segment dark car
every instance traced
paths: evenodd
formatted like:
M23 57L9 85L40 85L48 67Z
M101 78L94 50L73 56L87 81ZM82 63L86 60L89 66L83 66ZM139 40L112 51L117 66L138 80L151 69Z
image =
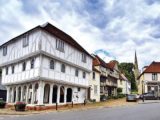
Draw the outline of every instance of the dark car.
M157 96L156 97L154 93L145 93L139 97L141 98L142 100L144 96L144 100L156 100L160 98Z
M138 98L136 94L128 94L126 98L126 100L127 102L132 101L137 102Z

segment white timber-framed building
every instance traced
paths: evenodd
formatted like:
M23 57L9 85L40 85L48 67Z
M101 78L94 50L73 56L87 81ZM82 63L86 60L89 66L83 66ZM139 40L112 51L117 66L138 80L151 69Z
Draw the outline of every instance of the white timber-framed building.
M38 105L55 105L55 103L62 104L67 104L68 102L72 102L76 104L83 103L87 96L87 91L89 86L88 82L92 71L92 56L83 48L71 37L59 29L49 23L45 23L47 24L40 25L12 39L5 43L0 46L0 67L2 70L2 85L5 85L7 89L7 103L12 104L18 101L22 101L26 103L31 106Z

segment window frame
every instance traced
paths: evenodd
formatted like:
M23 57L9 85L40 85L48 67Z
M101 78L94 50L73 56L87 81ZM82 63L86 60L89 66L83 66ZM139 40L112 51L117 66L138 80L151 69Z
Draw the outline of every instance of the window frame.
M85 53L82 53L82 62L86 63L87 59L87 57Z
M25 60L22 64L22 71L25 71L26 69L26 64Z
M12 74L16 73L15 72L15 67L16 66L12 65Z
M86 72L83 72L83 79L86 79Z
M55 68L55 62L52 58L50 61L50 69L54 70Z
M92 75L93 80L95 80L96 75L94 71Z
M29 34L27 33L28 34L24 34L23 37L23 48L27 47L28 45L29 47Z
M152 79L153 81L157 81L158 79L158 74L156 73L152 73Z
M61 52L64 52L64 41L60 40L61 39L56 39L56 49Z
M7 46L3 46L3 56L6 56L7 54Z
M79 75L79 70L77 69L75 69L75 76L78 77Z
M8 75L9 68L7 66L6 69L6 75Z
M65 64L61 64L61 71L63 74L64 72L65 74L66 68Z
M33 69L34 69L35 65L35 58L32 58L30 62L30 66L31 64L30 68Z

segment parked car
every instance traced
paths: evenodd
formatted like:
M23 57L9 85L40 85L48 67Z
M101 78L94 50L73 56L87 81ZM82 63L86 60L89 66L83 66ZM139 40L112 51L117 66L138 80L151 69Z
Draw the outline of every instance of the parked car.
M160 98L157 96L156 97L154 93L145 93L141 95L140 98L141 99L143 99L144 96L144 100L156 100Z
M139 97L135 94L128 94L126 98L126 100L127 102L132 101L137 102L138 98Z

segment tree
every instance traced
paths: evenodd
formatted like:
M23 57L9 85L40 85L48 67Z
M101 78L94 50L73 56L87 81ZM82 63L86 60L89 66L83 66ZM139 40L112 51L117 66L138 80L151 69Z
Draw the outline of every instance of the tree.
M135 78L133 68L134 70L134 64L132 63L120 63L119 65L119 69L121 72L122 73L126 76L129 81L131 81L131 90L133 91L137 91L137 87Z

